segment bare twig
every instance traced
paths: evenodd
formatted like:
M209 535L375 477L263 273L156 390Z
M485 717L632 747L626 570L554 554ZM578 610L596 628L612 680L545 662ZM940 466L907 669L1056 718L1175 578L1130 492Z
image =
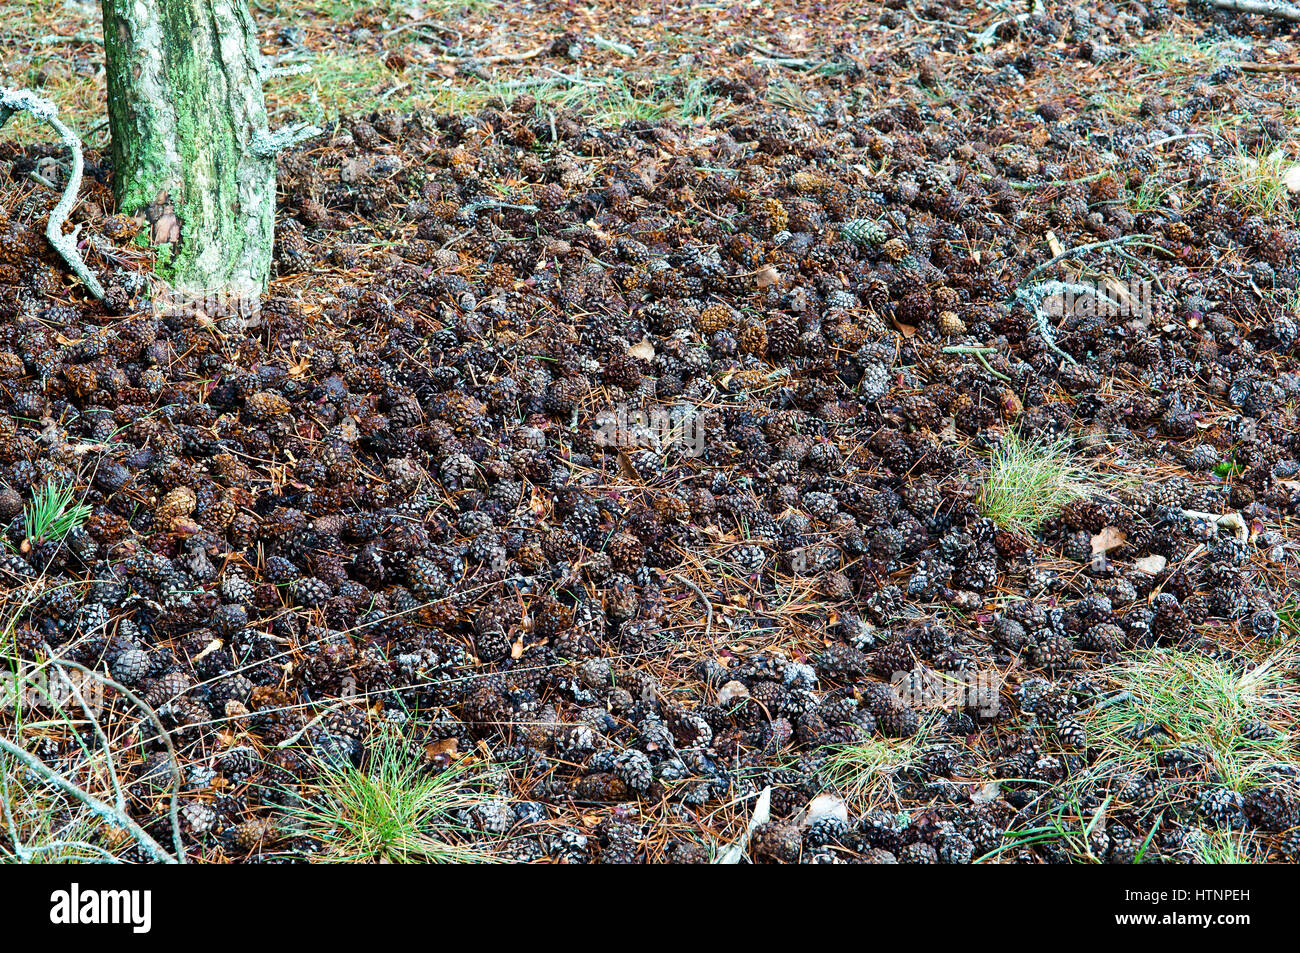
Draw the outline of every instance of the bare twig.
M550 44L544 44L526 51L509 54L499 54L485 57L473 56L448 56L438 57L438 61L451 62L462 62L486 65L522 62L541 56L550 49Z
M174 864L179 862L133 820L124 813L73 784L39 758L0 736L0 749L11 755L27 767L85 805L90 811L109 823L127 832L156 862Z
M309 730L329 714L354 701L354 699L345 699L321 709L313 718L308 721L294 734L277 744L277 748L287 748L298 742Z
M597 49L607 50L619 53L620 55L632 57L636 55L636 51L634 47L617 41L607 39L599 35L593 35L592 40Z
M1218 8L1232 12L1265 16L1282 19L1292 22L1300 22L1300 6L1283 0L1209 0L1210 4Z
M1300 63L1256 63L1248 61L1240 61L1233 64L1245 72L1267 73L1272 72L1295 72L1300 71Z
M703 591L695 584L680 574L674 574L673 578L689 588L698 596L705 606L706 612L706 627L704 637L707 641L711 635L711 631L713 616L713 609L710 601Z
M14 113L24 111L47 123L53 128L69 151L73 164L62 196L49 215L46 234L48 240L90 292L98 299L102 299L105 293L103 287L84 262L77 247L77 228L65 236L62 227L76 202L84 167L84 163L80 138L57 117L57 109L53 103L27 90L0 87L0 127L4 126Z
M115 690L141 710L155 727L168 752L173 778L169 812L177 861L183 865L186 861L179 821L179 791L181 784L180 761L169 733L154 709L128 689L116 681L73 661L55 657L49 646L44 645L49 662L57 666L73 668Z

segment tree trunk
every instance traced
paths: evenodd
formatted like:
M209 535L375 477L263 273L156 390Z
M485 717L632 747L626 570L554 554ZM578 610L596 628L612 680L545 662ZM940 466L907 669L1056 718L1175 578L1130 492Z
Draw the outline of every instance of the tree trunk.
M276 191L274 146L268 133L262 83L262 65L254 23L244 0L102 0L115 191L119 210L146 222L145 236L158 249L158 272L180 293L213 301L254 299L265 289L271 262Z

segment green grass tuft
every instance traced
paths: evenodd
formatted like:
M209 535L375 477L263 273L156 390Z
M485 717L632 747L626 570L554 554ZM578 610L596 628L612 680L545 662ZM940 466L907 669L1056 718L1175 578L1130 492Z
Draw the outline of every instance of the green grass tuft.
M1043 521L1055 515L1069 502L1083 495L1086 488L1082 472L1071 453L1068 438L1047 442L1026 441L1013 431L1006 435L991 455L989 475L980 492L979 505L981 512L1003 529L1014 532L1033 533Z
M1155 831L1163 810L1173 805L1190 824L1190 833L1204 839L1191 849L1206 863L1244 863L1261 861L1268 846L1256 836L1214 827L1197 816L1200 798L1209 788L1226 786L1242 794L1276 777L1277 769L1300 770L1300 744L1282 729L1273 737L1253 741L1242 732L1246 722L1256 720L1282 727L1288 724L1300 696L1289 675L1297 659L1292 647L1244 669L1231 661L1168 649L1143 650L1097 673L1115 688L1114 702L1079 715L1093 759L1052 788L1042 787L1044 811L1008 833L1003 844L981 860L995 860L1022 847L1048 844L1077 862L1105 862L1089 849L1090 834L1115 810L1144 814L1147 831ZM1163 781L1164 788L1151 803L1132 802L1132 780L1158 775L1158 757L1164 751L1194 749L1204 752L1205 767L1181 779ZM1096 800L1099 791L1109 792L1099 806Z
M478 786L458 767L431 774L410 752L404 738L393 730L384 733L370 750L364 768L320 762L321 778L317 789L305 793L302 801L287 812L286 826L295 833L315 839L323 845L319 860L343 863L457 863L493 861L492 855L455 843L454 837L464 830L454 815L482 801Z
M1202 68L1209 58L1212 48L1207 43L1195 43L1176 36L1162 35L1153 40L1133 47L1132 52L1135 59L1145 68L1155 73L1163 73L1171 71L1178 73L1192 72Z
M1300 221L1300 207L1293 202L1285 180L1286 173L1297 161L1283 146L1255 154L1240 150L1222 161L1222 177L1230 200L1249 214L1258 214L1266 217L1278 215L1292 222Z
M1251 864L1258 853L1259 846L1250 832L1217 829L1208 832L1199 852L1202 862L1211 865L1240 865Z
M856 743L830 746L825 753L824 771L831 787L842 797L854 812L882 809L898 809L898 800L895 793L895 780L899 773L916 764L924 751L932 727L924 721L916 735L909 738L889 738L871 735Z
M1152 763L1156 750L1193 744L1205 750L1222 784L1242 792L1256 785L1271 766L1285 763L1300 767L1300 744L1283 733L1272 739L1252 741L1240 733L1245 721L1284 722L1300 701L1300 694L1287 678L1285 659L1277 655L1243 672L1227 661L1171 650L1144 651L1106 671L1115 684L1132 695L1132 699L1105 709L1084 720L1091 744L1113 753L1115 762ZM1137 739L1151 725L1164 729L1148 738Z

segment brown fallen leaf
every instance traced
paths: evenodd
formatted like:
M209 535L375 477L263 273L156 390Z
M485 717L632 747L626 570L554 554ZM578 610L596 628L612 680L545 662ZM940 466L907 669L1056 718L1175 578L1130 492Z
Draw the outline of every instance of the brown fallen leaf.
M451 737L430 744L426 744L425 748L426 754L429 760L433 760L440 755L453 756L458 753L458 739Z
M530 495L529 509L532 514L539 518L545 517L548 511L548 506L546 498L539 490L538 488L534 487Z
M904 338L910 338L914 336L916 332L916 327L901 322L895 318L891 318L893 324L898 331L902 334Z
M1104 526L1100 532L1091 538L1091 550L1094 555L1106 552L1123 544L1126 540L1126 533L1117 527L1111 526Z
M641 479L627 454L620 450L617 456L620 471L625 478L635 481Z

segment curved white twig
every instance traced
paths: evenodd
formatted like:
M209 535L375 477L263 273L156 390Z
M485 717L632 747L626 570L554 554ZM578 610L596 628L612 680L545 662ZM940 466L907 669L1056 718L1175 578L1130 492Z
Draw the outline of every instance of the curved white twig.
M4 750L30 769L81 802L97 816L130 834L136 841L156 862L174 864L179 862L130 817L73 784L39 758L0 736L0 750Z
M56 132L71 154L72 166L62 197L48 216L46 236L50 243L92 294L101 300L104 296L104 289L85 263L77 249L76 230L69 234L64 234L62 227L75 204L83 173L84 163L80 138L57 117L57 109L53 103L27 90L0 87L0 128L15 112L24 111L49 124Z

